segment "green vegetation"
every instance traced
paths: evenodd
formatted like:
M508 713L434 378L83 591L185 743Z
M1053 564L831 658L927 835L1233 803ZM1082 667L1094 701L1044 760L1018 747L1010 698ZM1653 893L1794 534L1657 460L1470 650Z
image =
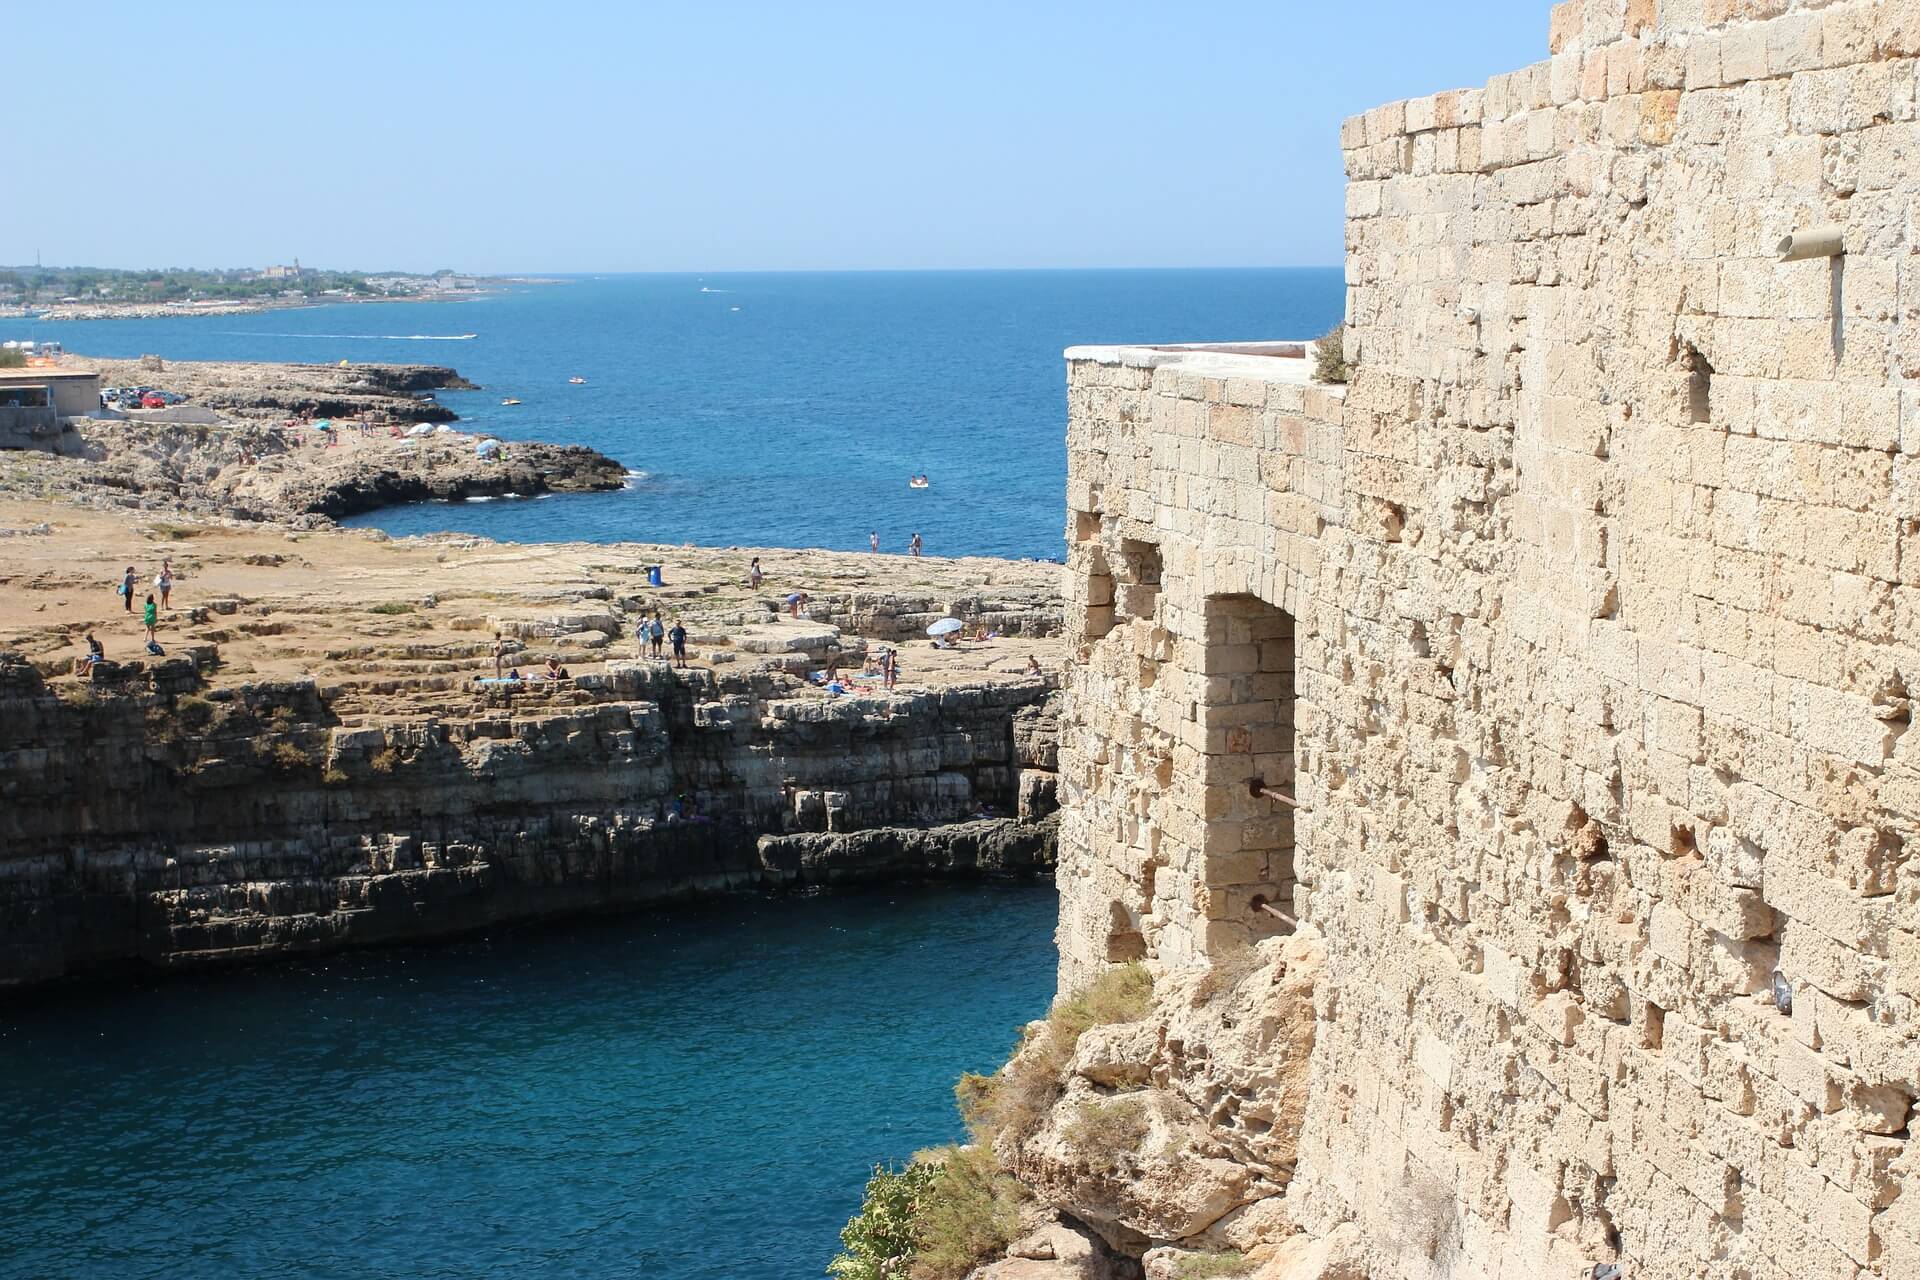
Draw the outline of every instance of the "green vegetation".
M1315 342L1313 379L1320 382L1342 384L1348 382L1351 370L1344 353L1344 325L1337 324Z
M866 1187L861 1209L841 1233L844 1250L828 1264L827 1274L839 1280L892 1280L900 1274L896 1264L914 1251L918 1206L939 1171L930 1164L911 1163L901 1171L877 1165Z
M85 302L171 302L201 300L231 301L270 298L288 291L315 294L336 290L372 296L380 293L363 272L304 270L299 274L267 276L257 269L197 269L177 268L126 270L105 268L20 266L0 269L0 302L46 304L70 299Z
M1229 1250L1218 1252L1192 1253L1180 1258L1174 1269L1175 1280L1216 1280L1220 1278L1244 1275L1253 1269L1254 1263L1238 1251Z
M990 1145L977 1139L972 1145L943 1147L917 1153L904 1170L876 1167L868 1183L861 1210L842 1232L843 1251L828 1264L827 1274L839 1280L960 1280L984 1259L1004 1249L1018 1233L1021 1206L1028 1193L998 1165Z
M368 612L383 615L403 615L415 612L415 606L411 603L395 601L389 601L372 606Z
M828 1274L839 1280L961 1280L980 1262L1003 1250L1018 1231L1021 1208L1030 1193L998 1163L994 1146L1002 1136L1020 1140L1036 1131L1062 1090L1067 1067L1081 1034L1094 1026L1137 1020L1151 1008L1152 978L1138 963L1111 970L1086 988L1054 1006L1037 1036L1024 1043L1007 1066L992 1077L964 1074L955 1086L956 1099L969 1131L970 1143L920 1152L904 1170L875 1167L861 1209L842 1232L843 1252L828 1265ZM1136 1149L1147 1133L1144 1104L1124 1101L1086 1107L1089 1143L1104 1142L1115 1154L1124 1144Z
M22 352L16 349L0 349L0 368L20 368L26 365L26 357Z
M1002 1251L1018 1235L1022 1205L1029 1194L1017 1180L1000 1168L990 1144L977 1140L968 1146L952 1146L916 1154L915 1163L936 1170L919 1205L914 1234L915 1250L908 1274L912 1280L961 1280L982 1261Z
M269 747L264 744L256 744L256 755L265 763L285 772L299 772L312 768L321 762L292 741L281 741Z
M372 757L369 762L371 768L375 771L383 774L390 773L402 762L399 754L390 746Z
M203 531L199 527L166 523L152 525L150 532L152 536L171 541L185 541L200 535Z

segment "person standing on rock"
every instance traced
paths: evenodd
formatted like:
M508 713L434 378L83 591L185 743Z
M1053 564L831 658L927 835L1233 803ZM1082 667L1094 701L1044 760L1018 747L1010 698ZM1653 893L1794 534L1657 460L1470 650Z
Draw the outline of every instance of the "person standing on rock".
M676 618L670 632L673 659L683 669L686 665L686 644L688 633L680 619Z
M880 549L879 538L876 530L872 530L869 535L870 547L873 553L878 553Z
M158 614L158 608L154 596L150 593L146 596L143 612L143 622L146 642L150 650L157 645L156 633Z
M760 558L756 556L751 559L748 576L750 588L757 590L761 586L764 576L761 564Z
M171 612L170 597L173 584L173 578L170 563L170 558L164 559L160 572L156 575L154 584L157 590L161 607Z
M130 614L132 610L132 601L135 593L136 573L134 566L128 565L118 591L123 597L123 605L124 611Z
M503 679L505 649L503 635L500 631L495 631L492 649L492 654L496 680Z
M653 615L649 627L649 632L651 643L652 656L656 658L663 658L663 643L666 629L657 611Z
M787 598L790 617L798 619L801 607L809 601L806 592L792 592Z
M891 691L895 688L899 667L898 655L896 650L890 648L883 651L881 657L881 667L885 689Z
M921 534L917 531L914 532L910 541L910 555L918 559L922 554L923 544Z

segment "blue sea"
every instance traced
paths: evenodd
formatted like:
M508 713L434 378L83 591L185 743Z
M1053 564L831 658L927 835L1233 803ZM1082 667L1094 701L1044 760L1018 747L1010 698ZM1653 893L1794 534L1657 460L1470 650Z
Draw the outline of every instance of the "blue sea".
M1222 341L1316 337L1342 315L1342 272L1331 269L804 273L579 277L455 303L344 305L243 316L73 322L0 321L0 338L58 339L74 352L114 357L450 363L484 389L441 396L474 429L504 437L591 444L639 473L629 490L601 495L406 507L357 520L398 534L454 529L514 540L582 540L865 549L870 529L896 552L919 530L929 553L1055 558L1064 552L1065 407L1063 348L1086 343ZM929 490L907 488L913 473L930 475Z
M820 1275L871 1166L959 1135L949 1088L960 1071L993 1069L1052 995L1054 896L1047 888L944 888L736 902L499 933L434 949L398 949L116 988L68 988L0 1012L0 1277L643 1277L647 1280L783 1280ZM364 520L399 534L454 528L512 540L570 539L864 549L870 528L894 551L917 529L931 553L1055 557L1062 553L1065 401L1062 350L1072 344L1266 339L1318 335L1341 314L1341 273L1331 269L617 276L518 286L471 302L334 306L248 316L59 323L0 320L0 338L50 339L100 357L450 363L484 389L443 396L473 430L597 446L640 475L617 494L403 507Z
M1050 888L976 885L746 900L493 934L434 948L385 950L110 989L68 988L0 1012L0 1276L111 1280L623 1277L639 1280L780 1280L821 1275L872 1166L960 1136L950 1088L960 1071L994 1069L1052 994L1055 896Z

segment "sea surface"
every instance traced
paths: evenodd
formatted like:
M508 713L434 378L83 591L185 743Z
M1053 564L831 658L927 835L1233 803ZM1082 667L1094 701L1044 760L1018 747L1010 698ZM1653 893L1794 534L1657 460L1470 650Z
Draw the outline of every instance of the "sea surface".
M342 305L240 316L65 322L0 321L0 338L57 339L71 351L108 357L449 363L484 389L441 396L474 429L502 437L591 444L638 473L627 491L598 495L409 506L356 520L399 534L455 529L516 541L579 540L866 549L870 529L896 553L919 530L929 553L1058 558L1063 552L1066 408L1062 349L1073 344L1291 339L1318 336L1340 318L1344 296L1339 268L1296 269L794 273L577 277L462 302ZM931 477L926 491L906 487L915 472Z
M0 1007L0 1276L175 1280L185 1277L633 1277L637 1280L784 1280L821 1275L872 1166L960 1136L950 1089L960 1071L994 1069L1052 993L1052 889L985 885L745 900L501 932L436 948L384 950L119 988L67 988L34 1003Z

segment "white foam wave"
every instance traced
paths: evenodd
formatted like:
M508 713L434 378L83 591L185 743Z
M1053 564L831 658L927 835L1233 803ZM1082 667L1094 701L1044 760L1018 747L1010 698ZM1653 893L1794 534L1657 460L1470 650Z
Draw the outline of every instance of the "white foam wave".
M473 340L479 336L475 333L469 333L453 335L431 335L427 334L393 335L310 333L265 333L249 331L219 331L222 336L293 338L306 338L336 340L431 341L456 341Z

